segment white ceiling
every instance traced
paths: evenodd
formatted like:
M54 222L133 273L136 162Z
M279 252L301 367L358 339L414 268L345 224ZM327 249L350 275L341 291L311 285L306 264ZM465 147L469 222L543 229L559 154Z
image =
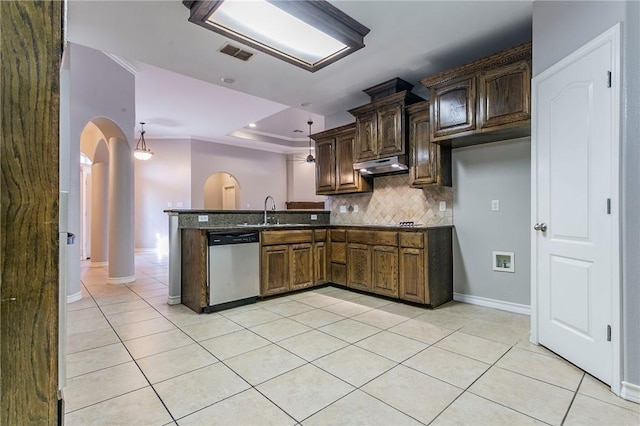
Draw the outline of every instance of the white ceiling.
M418 83L421 78L531 39L532 1L330 1L337 7L372 30L365 38L365 48L314 73L309 72L237 43L231 43L256 54L246 63L217 52L229 39L188 22L189 11L179 0L111 1L87 1L71 0L68 4L67 37L68 41L116 55L131 63L136 71L136 121L145 121L148 139L190 137L278 152L299 152L307 146L308 120L314 121L312 132L324 130L324 118L367 103L370 99L361 90L395 77L403 78L416 86L413 91L426 98L428 92ZM227 76L236 82L228 85L220 80ZM246 126L251 122L258 124L254 130ZM304 133L293 133L296 128Z

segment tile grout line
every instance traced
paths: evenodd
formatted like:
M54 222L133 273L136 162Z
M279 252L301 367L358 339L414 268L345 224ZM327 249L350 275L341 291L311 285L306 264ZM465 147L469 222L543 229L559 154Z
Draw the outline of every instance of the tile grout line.
M576 389L568 406L562 419L560 423L560 426L564 425L565 422L573 404L583 381L586 373L583 372L581 379Z
M173 422L177 421L162 399L136 360L131 353L128 347L124 343L121 337L117 332L114 327L106 316L102 308L97 302L94 297L91 293L89 289L87 290L105 319L112 329L118 338L120 343L127 352L131 359L147 382L149 386L163 406L171 418ZM117 395L84 407L78 409L81 409L107 401L127 394L144 388L140 388L125 393L120 395ZM128 290L133 292L132 290L127 287ZM144 301L148 304L148 302Z

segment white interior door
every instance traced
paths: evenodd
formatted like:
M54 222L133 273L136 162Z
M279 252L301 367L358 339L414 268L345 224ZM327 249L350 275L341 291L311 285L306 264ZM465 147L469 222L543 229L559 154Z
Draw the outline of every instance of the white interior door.
M223 191L223 210L236 210L236 197L235 184L230 186L224 186Z
M532 148L534 192L532 197L533 217L539 230L533 231L533 286L537 309L537 341L608 384L613 384L617 338L613 339L612 331L618 332L619 300L618 199L619 123L618 32L610 31L587 45L533 80L534 118ZM609 72L613 76L609 86Z

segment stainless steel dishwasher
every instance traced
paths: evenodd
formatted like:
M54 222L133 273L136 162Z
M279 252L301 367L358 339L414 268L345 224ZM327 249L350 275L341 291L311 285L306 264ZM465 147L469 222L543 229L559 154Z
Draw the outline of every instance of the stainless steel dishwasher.
M225 232L208 232L208 275L207 279L208 295L208 307L204 308L204 312L210 312L255 302L259 295L259 231L229 231Z

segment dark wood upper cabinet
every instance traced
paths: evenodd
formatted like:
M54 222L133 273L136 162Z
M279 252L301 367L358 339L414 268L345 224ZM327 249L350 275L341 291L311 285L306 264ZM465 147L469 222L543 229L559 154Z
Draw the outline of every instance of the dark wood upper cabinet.
M529 42L421 80L422 84L429 88L431 104L431 142L454 148L527 136L531 135L530 112L531 84L531 43Z
M405 142L403 120L404 102L395 102L380 108L377 114L378 122L378 155L392 155L405 153Z
M479 82L480 94L480 122L483 130L488 131L493 128L529 120L531 115L530 110L531 76L530 63L525 60L483 72L480 76Z
M316 194L325 195L344 193L372 192L372 179L363 178L353 167L354 162L355 124L351 124L315 134L310 136L316 141Z
M430 93L430 98L433 102L432 115L433 126L432 133L434 140L445 139L450 135L463 134L476 130L475 98L476 100L476 76L457 79L431 88Z
M357 192L361 190L361 177L359 172L353 169L354 147L354 132L338 134L335 139L336 149L335 163L336 161L336 190L339 192Z
M356 146L356 150L355 157L359 162L367 159L375 159L377 156L377 146L376 142L377 138L377 116L376 111L368 111L359 116L356 121L356 132L358 143Z
M315 165L316 177L316 191L319 193L330 193L335 191L336 187L336 167L335 163L336 159L336 145L335 138L330 137L330 138L321 139L316 141L315 145L316 161Z
M429 101L425 101L410 106L406 108L409 126L409 150L410 160L409 164L410 184L413 187L423 187L431 185L451 186L451 149L447 147L443 147L431 142L430 129L430 105Z
M371 98L372 102L349 111L356 119L355 150L355 162L359 162L397 155L405 155L407 138L406 127L405 107L424 100L410 92L413 85L401 79L396 78L364 90Z

